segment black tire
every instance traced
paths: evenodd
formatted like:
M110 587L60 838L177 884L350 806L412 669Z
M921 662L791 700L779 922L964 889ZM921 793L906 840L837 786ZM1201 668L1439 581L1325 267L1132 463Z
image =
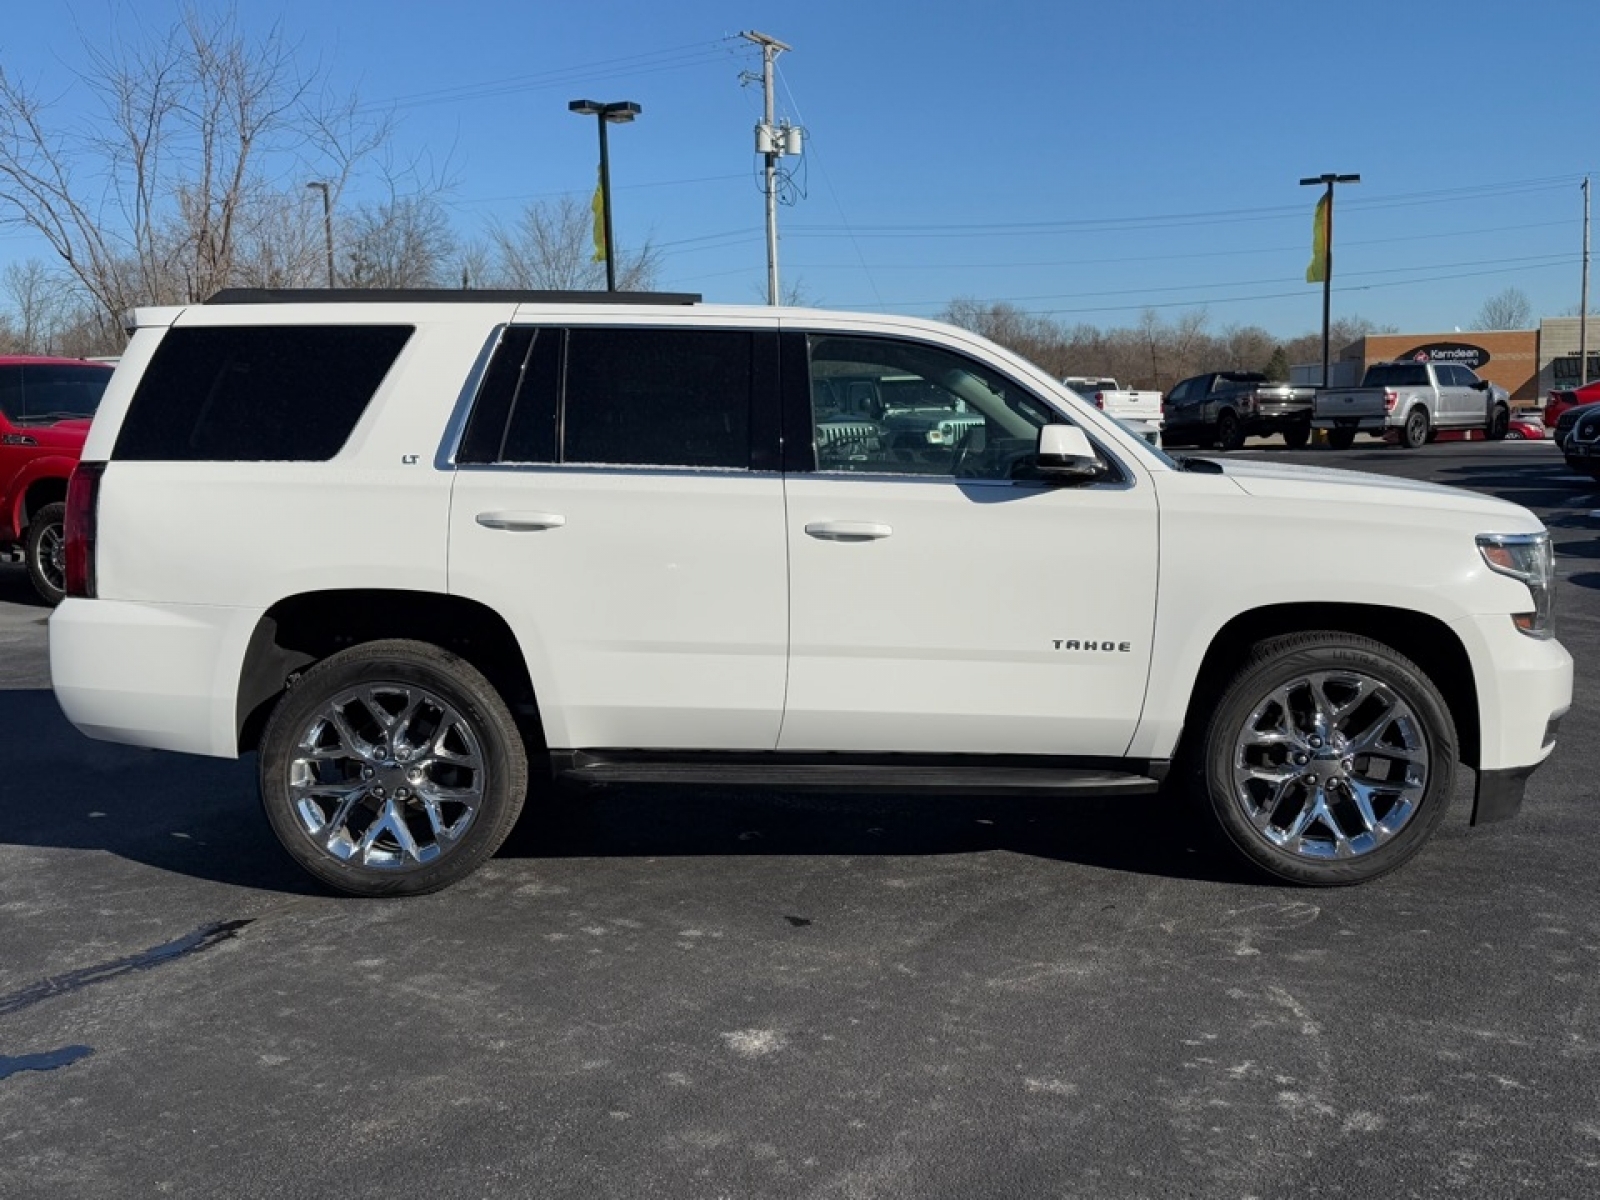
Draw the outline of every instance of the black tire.
M284 848L308 872L337 890L360 896L415 895L439 890L470 874L500 847L521 813L528 786L527 754L517 724L495 687L469 662L437 646L416 641L386 640L362 644L330 656L306 672L279 700L263 733L259 757L260 791L266 814Z
M1334 631L1285 635L1260 642L1221 691L1200 742L1199 787L1225 843L1255 869L1275 879L1308 886L1343 886L1367 881L1400 866L1420 849L1442 818L1452 798L1458 737L1448 708L1433 682L1413 663L1389 647L1367 638ZM1356 798L1364 789L1371 825Z
M1225 451L1237 450L1243 446L1245 439L1245 430L1243 424L1232 410L1224 410L1218 417L1215 432L1215 443L1218 448Z
M1428 412L1423 406L1417 405L1408 414L1402 428L1400 441L1403 446L1409 449L1419 449L1430 440L1431 426Z
M1309 442L1312 428L1308 425L1296 425L1284 430L1282 435L1286 446L1292 449L1301 449Z
M1507 437L1510 425L1510 417L1508 407L1497 404L1485 430L1486 440L1495 441L1503 440Z
M1333 428L1328 431L1328 439L1330 447L1335 450L1348 450L1353 444L1358 430L1351 428Z
M45 506L34 515L27 528L24 545L25 559L30 580L36 592L50 606L58 605L65 597L64 530L65 503L56 502Z

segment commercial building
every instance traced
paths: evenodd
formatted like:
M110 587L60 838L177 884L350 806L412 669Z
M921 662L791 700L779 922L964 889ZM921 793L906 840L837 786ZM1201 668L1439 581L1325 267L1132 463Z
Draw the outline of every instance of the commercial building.
M1537 329L1435 333L1371 334L1340 348L1330 366L1330 386L1358 385L1368 364L1410 358L1459 363L1510 392L1513 402L1532 407L1542 402L1553 388L1572 388L1580 382L1578 352L1580 323L1578 317L1544 318ZM1589 320L1589 380L1600 378L1600 320ZM1321 363L1294 366L1290 372L1293 383L1320 384Z

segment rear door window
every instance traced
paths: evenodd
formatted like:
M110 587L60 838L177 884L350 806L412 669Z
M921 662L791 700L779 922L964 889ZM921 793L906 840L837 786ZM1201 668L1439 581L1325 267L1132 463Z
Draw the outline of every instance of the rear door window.
M457 457L458 462L746 469L752 466L752 430L758 338L771 336L744 330L581 327L513 327L504 334L475 401Z
M325 461L339 452L412 333L410 325L179 327L166 332L132 398L112 455L115 459L154 461Z

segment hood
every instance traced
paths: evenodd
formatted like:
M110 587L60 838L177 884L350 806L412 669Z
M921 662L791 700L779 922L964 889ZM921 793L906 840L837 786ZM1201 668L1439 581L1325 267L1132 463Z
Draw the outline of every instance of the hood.
M1356 505L1388 508L1398 519L1407 511L1426 510L1494 520L1493 529L1504 532L1537 531L1544 527L1536 516L1522 506L1457 487L1350 470L1227 459L1211 459L1222 467L1223 473L1247 494L1269 500L1322 502L1332 506Z

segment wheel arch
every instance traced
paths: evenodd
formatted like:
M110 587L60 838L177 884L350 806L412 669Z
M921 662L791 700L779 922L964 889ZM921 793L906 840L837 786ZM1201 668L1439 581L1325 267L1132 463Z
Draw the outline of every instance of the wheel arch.
M240 674L236 705L236 730L239 753L255 750L275 702L300 672L341 649L381 639L400 638L432 643L457 654L482 672L500 693L519 724L531 751L546 745L534 690L522 650L511 628L497 612L474 600L445 594L387 589L344 589L299 594L277 601L259 620L248 641Z
M65 503L67 496L67 479L52 475L38 478L29 484L23 498L21 514L24 526L31 525L35 517L43 508L53 503Z
M1184 738L1203 726L1201 718L1253 644L1281 634L1316 631L1354 634L1373 639L1415 663L1433 682L1445 700L1456 728L1460 761L1475 769L1480 759L1481 736L1478 699L1470 657L1456 633L1444 622L1430 615L1385 606L1332 603L1297 603L1263 607L1239 614L1217 631L1208 647L1196 677L1184 723Z

